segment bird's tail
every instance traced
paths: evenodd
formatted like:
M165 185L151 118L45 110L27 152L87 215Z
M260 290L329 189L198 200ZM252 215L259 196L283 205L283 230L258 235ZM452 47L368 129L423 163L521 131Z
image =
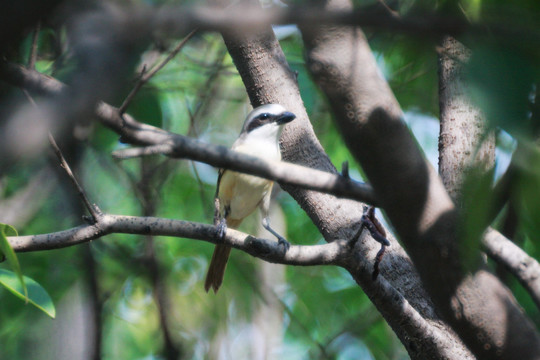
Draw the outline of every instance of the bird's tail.
M232 248L228 245L218 244L215 248L208 271L206 277L205 283L205 287L206 293L212 288L216 294L223 281L225 271L229 257ZM228 219L227 224L228 228L237 228L240 224L242 220L236 220Z

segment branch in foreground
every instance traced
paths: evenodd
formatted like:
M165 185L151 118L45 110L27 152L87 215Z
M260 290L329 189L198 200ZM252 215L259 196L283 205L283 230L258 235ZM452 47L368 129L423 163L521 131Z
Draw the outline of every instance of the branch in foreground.
M56 249L75 245L93 240L114 233L133 234L180 237L209 242L215 244L219 242L216 238L216 228L211 225L186 221L151 217L140 217L105 214L101 214L94 225L84 225L62 231L46 234L12 237L8 237L8 241L16 252L26 252ZM303 266L320 265L341 265L351 250L346 240L338 240L328 244L307 246L303 245L291 245L290 249L284 254L278 243L264 239L257 238L239 231L228 229L223 243L269 262L291 265Z
M226 9L204 6L191 7L179 6L164 7L151 14L141 15L148 20L153 20L154 29L170 35L183 34L194 28L224 32L232 30L247 32L254 32L272 24L296 24L305 28L312 28L324 25L332 25L355 26L410 34L424 38L436 38L447 34L458 36L465 33L480 37L496 37L509 41L518 38L538 44L540 40L539 34L526 28L523 23L511 22L504 24L493 21L478 23L471 22L463 17L452 16L447 14L443 15L435 12L425 12L398 16L387 8L378 4L374 4L351 9L335 9L323 11L314 6L288 7L276 7L262 10L258 6L232 6ZM136 12L131 16L137 16Z
M103 124L120 134L123 142L148 146L164 146L164 152L171 157L185 158L206 163L216 167L224 168L255 175L282 183L331 194L339 197L350 198L373 205L377 205L374 193L370 186L339 175L284 162L269 161L235 152L224 147L206 143L177 134L172 133L156 127L138 122L128 114L121 115L118 109L101 101L96 108L96 114ZM31 70L16 65L3 62L0 65L0 76L13 85L43 94L55 95L67 89L66 85L55 79Z

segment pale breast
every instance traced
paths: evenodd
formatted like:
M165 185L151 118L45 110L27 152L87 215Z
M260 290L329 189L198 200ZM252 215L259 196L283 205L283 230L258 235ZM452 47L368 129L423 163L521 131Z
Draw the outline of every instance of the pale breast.
M222 176L218 195L221 203L222 211L226 205L230 207L229 219L243 219L252 213L258 206L265 195L272 190L273 181L258 177L227 170ZM271 160L280 160L281 157L277 140L267 139L260 139L258 140L237 142L233 145L232 149L236 151Z
M238 144L233 145L232 149L239 152L258 157L264 158L270 160L281 160L281 156L278 143L274 140L268 140L252 141L248 141Z
M263 198L272 188L273 182L259 177L230 171L226 171L221 180L219 196L222 207L229 206L230 210L229 217L233 219L243 219L252 213L257 207Z

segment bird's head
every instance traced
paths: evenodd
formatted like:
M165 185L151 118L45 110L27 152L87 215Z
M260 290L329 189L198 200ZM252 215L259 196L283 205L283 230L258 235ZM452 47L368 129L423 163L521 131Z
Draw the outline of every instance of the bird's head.
M278 104L268 104L257 107L247 115L241 134L245 136L261 138L278 138L282 125L290 122L296 118L296 115L288 111L282 106Z

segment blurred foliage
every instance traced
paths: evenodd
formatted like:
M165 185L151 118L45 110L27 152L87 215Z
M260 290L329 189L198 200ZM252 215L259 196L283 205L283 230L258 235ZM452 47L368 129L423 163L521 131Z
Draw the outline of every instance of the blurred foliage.
M536 63L514 48L503 46L494 46L488 47L480 45L474 51L467 68L467 75L472 85L471 90L471 97L481 108L492 126L502 128L514 136L525 136L530 135L532 129L528 120L530 109L530 96L533 89L533 85L538 79L538 70L535 71Z
M171 238L155 238L154 250L160 277L167 300L168 324L172 339L186 359L200 359L219 353L228 358L250 358L254 350L247 347L258 311L270 307L269 296L279 304L277 310L282 318L283 341L273 350L281 359L406 359L405 350L368 299L346 271L333 267L285 267L285 276L268 289L261 286L261 262L245 254L233 252L223 287L217 295L204 293L202 284L213 247L205 242ZM19 254L22 270L48 291L57 307L57 319L54 323L38 310L24 304L5 291L0 291L0 358L32 359L54 345L61 348L79 331L91 339L91 331L84 326L88 310L97 305L101 310L103 359L160 359L165 357L154 283L148 265L148 239L143 236L114 234L85 245L51 251ZM537 193L540 183L540 158L532 132L534 120L530 115L531 93L538 84L539 47L527 41L540 33L537 21L540 8L538 1L442 1L398 0L385 2L401 15L452 9L451 14L479 22L495 22L529 32L530 37L489 41L464 32L461 39L474 51L467 69L472 97L484 111L491 125L507 130L517 141L528 141L531 155L521 160L522 175L515 193L519 203L520 229L525 235L524 247L533 257L540 258L537 239L540 232L540 211ZM240 130L244 117L250 109L243 85L219 35L212 33L198 33L178 56L144 86L126 110L141 121L216 144L231 145ZM130 215L142 215L146 206L152 206L156 216L211 223L216 170L206 165L157 157L114 162L110 151L124 147L117 135L97 124L92 123L80 148L81 156L74 166L90 198L106 212ZM387 78L404 110L433 117L438 117L437 44L433 37L412 36L366 29L367 34L383 74ZM338 169L343 161L352 159L331 120L326 104L305 69L301 37L293 30L281 38L281 44L292 67L297 72L300 89L315 130L328 154ZM57 231L81 224L82 208L59 170L53 181L58 184L29 223L19 229L22 235ZM71 59L65 30L44 25L39 37L38 70L62 79L78 69ZM295 202L284 192L276 196L287 220L287 238L298 244L323 243L321 235ZM0 195L6 199L24 188L30 178L50 161L45 157L19 163L0 178ZM163 50L171 47L179 39L163 39L143 53L142 60L151 64L165 56ZM471 198L481 217L491 178L482 178ZM511 283L518 299L538 324L540 320L527 294L517 284ZM125 86L115 105L120 105L144 68L140 65L133 72L133 81ZM20 43L20 59L28 58L30 35ZM243 231L254 232L257 220L256 215L242 226ZM427 149L435 149L436 137L418 142ZM8 92L12 101L25 101L15 88ZM362 170L351 162L351 176L361 177ZM354 1L357 6L373 5L378 1ZM97 298L92 291L92 284L97 284ZM35 334L44 334L42 340L35 340ZM170 3L164 0L146 3ZM478 217L471 217L472 227ZM25 330L32 323L32 331Z

